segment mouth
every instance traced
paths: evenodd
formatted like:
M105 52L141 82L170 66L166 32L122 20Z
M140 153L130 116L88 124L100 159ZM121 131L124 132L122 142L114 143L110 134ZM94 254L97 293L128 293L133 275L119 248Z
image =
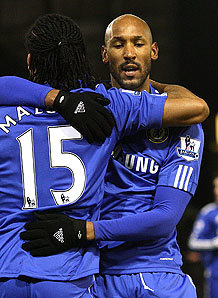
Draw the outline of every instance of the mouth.
M121 68L121 69L125 74L126 76L131 77L136 75L136 74L139 70L139 66L138 66L134 64L126 64L128 65L123 65Z

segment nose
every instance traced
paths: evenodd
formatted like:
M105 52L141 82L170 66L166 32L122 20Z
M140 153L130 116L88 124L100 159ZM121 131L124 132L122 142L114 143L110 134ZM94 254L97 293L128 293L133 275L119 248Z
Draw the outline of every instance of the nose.
M124 59L127 60L131 60L129 59L134 60L136 58L136 54L135 50L134 45L130 44L126 44L124 50Z

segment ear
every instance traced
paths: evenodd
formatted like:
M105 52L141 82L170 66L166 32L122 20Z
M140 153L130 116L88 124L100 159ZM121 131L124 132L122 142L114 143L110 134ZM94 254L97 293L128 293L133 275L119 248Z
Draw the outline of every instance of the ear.
M29 70L31 59L31 55L32 54L28 53L27 58L27 66Z
M107 49L105 45L103 45L102 48L101 53L102 51L102 59L103 63L107 64L109 61L107 51Z
M151 47L151 59L153 60L157 60L158 58L159 49L157 43L158 42L154 42Z

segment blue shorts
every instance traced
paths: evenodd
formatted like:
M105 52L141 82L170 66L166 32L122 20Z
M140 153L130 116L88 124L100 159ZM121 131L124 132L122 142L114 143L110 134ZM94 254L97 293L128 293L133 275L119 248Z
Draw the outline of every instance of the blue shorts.
M93 284L94 279L92 275L87 277L76 280L70 281L53 281L39 280L26 277L22 278L0 278L0 298L10 298L14 297L19 298L43 298L47 297L54 298L64 298L75 297L90 298L92 297L90 293L90 288Z
M105 275L98 275L95 282L93 287L91 289L91 293L93 297L98 298L135 298L133 297L141 298L145 297L147 298L151 297L168 298L197 298L196 289L191 279L188 275L183 274L167 273L137 273L139 274Z

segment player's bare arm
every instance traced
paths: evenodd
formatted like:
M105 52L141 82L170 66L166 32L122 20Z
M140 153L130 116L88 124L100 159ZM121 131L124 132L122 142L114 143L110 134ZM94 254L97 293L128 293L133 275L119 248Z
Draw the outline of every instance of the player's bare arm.
M56 97L59 92L59 90L53 89L49 92L48 93L45 98L45 104L48 108L52 108L53 106L54 101Z
M197 96L187 89L181 86L161 83L150 80L152 86L161 93L166 92L167 94L167 99L165 104L162 122L163 127L188 126L200 123L204 121L209 115L209 108L207 104L204 100ZM45 105L50 108L52 108L56 97L59 91L53 88L47 95L45 99Z
M167 99L165 105L163 116L163 123L162 121L164 127L171 126L187 126L197 124L203 122L209 115L209 108L206 102L201 98L197 96L187 89L181 86L161 83L151 80L150 81L151 85L157 90L161 93L166 92L167 94Z
M95 238L94 226L93 222L87 221L86 224L86 236L87 240L94 240Z

